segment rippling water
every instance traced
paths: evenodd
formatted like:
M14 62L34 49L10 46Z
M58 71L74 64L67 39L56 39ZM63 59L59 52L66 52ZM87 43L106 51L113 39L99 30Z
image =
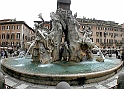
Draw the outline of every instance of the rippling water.
M78 63L70 62L55 62L54 64L50 63L52 64L43 64L33 63L31 62L32 60L33 59L17 58L16 59L8 60L4 63L8 66L16 70L18 70L24 72L31 73L46 74L71 74L84 73L88 73L102 71L110 69L114 67L115 67L120 64L121 61L118 59L105 59L105 62L98 62L94 60L92 61L87 61Z

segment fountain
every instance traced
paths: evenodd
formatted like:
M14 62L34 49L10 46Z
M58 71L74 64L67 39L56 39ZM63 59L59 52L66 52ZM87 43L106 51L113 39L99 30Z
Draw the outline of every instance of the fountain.
M90 38L90 37L92 33L90 25L86 27L81 30L80 29L80 25L76 19L77 13L73 15L70 9L70 0L58 0L58 4L59 6L56 12L57 13L51 12L50 15L52 23L52 29L50 30L44 27L44 19L42 18L42 14L38 15L41 20L42 20L41 23L35 23L35 29L36 37L34 41L30 43L29 49L28 50L26 54L24 52L20 53L19 57L17 58L2 59L2 64L1 66L4 71L5 72L10 75L16 78L33 83L49 85L55 85L62 81L66 81L67 82L71 85L80 85L85 83L89 83L96 82L106 79L112 76L118 72L121 68L122 67L122 63L121 61L116 59L110 60L105 58L102 53L100 49L95 45ZM100 56L96 58L93 55L91 51L94 47L95 48L99 50ZM64 2L66 6L68 4L68 8L63 7ZM31 57L27 57L29 51L30 51Z
M31 62L37 62L45 64L58 61L66 61L71 62L69 61L80 62L86 60L91 60L93 59L91 50L92 50L93 46L94 47L98 49L99 49L91 40L89 36L92 34L91 29L91 27L89 26L85 28L84 29L83 31L79 30L80 25L79 24L77 20L76 21L76 16L71 15L71 11L68 11L66 14L66 10L64 10L61 8L59 8L56 13L52 12L50 15L52 22L52 27L51 31L44 27L44 21L42 17L42 14L39 14L39 18L41 18L42 22L40 23L35 23L35 27L36 37L35 41L31 44L26 54L28 53L32 46L32 57L33 61ZM105 58L104 57L101 51L99 50L101 56L101 60L104 61ZM83 34L83 36L80 36L80 34ZM64 34L64 38L63 36Z

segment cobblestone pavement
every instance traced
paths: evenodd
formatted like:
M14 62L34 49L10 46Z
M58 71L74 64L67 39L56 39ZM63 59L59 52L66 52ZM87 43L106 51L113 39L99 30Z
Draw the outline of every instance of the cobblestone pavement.
M5 84L6 84L13 87L17 89L55 89L55 86L51 86L41 85L34 84L22 81L9 76L10 75L5 75ZM71 89L109 89L109 88L114 86L117 85L117 81L118 75L122 72L124 72L124 68L123 66L122 70L112 77L107 79L107 80L102 81L97 83L85 84L81 86L71 86Z

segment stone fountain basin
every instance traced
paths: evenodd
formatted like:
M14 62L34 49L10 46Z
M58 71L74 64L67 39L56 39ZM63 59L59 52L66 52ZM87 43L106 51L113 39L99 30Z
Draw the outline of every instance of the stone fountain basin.
M10 64L8 64L14 61L12 60L17 61L15 60L19 58L10 58L8 59L3 59L1 62L1 67L4 72L15 78L25 81L37 84L50 85L57 85L59 82L64 81L68 82L71 85L82 85L88 83L92 83L101 81L113 76L114 75L120 71L122 67L123 62L119 60L116 61L120 61L113 67L108 69L95 71L89 72L88 70L88 73L84 72L80 73L82 72L76 73L72 73L66 72L61 74L57 73L40 73L39 71L37 72L32 72L28 71L28 68L26 72L26 70L18 69L18 66L14 66L14 67ZM36 65L38 64L33 64ZM65 69L66 71L66 68Z

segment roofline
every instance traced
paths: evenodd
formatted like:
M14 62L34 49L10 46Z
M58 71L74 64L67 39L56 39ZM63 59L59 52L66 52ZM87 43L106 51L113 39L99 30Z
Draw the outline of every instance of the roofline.
M37 23L41 23L43 21L34 21L34 23L37 22ZM44 23L50 23L50 21L44 21Z
M0 25L13 24L23 24L34 32L35 32L32 28L27 25L24 21L16 21L12 22L0 22Z

